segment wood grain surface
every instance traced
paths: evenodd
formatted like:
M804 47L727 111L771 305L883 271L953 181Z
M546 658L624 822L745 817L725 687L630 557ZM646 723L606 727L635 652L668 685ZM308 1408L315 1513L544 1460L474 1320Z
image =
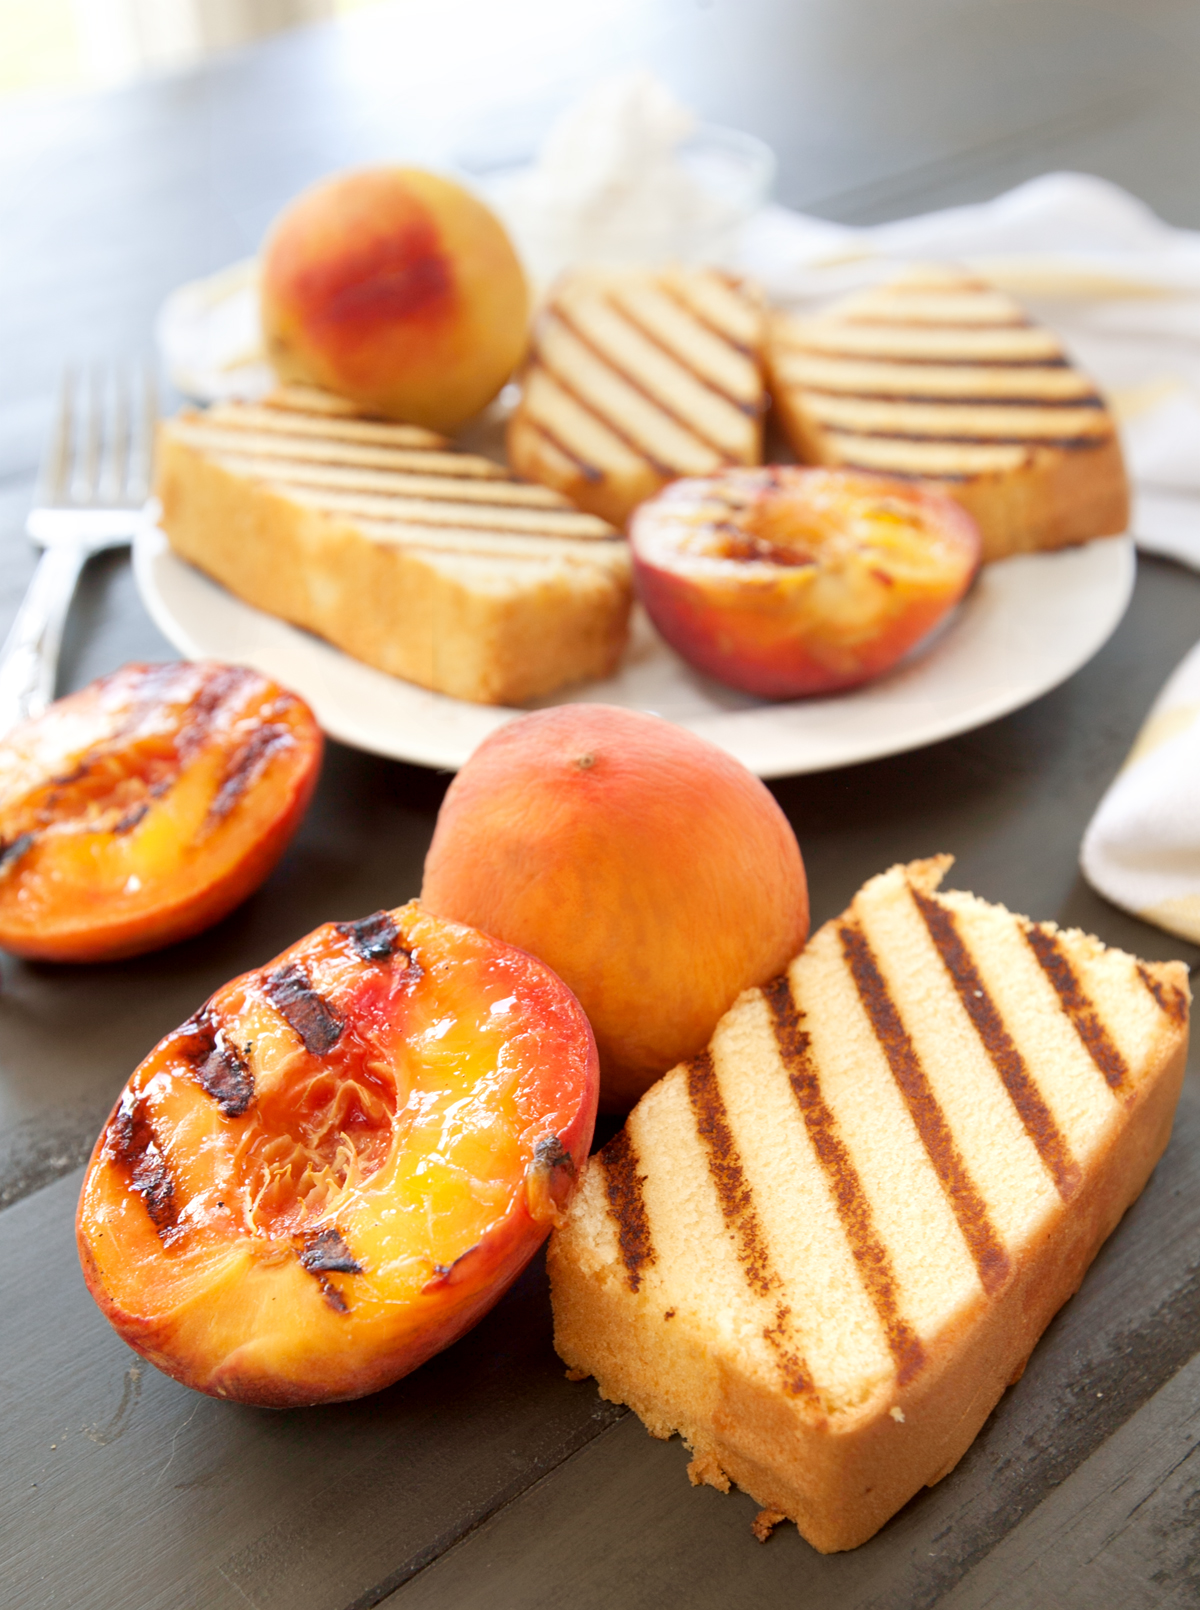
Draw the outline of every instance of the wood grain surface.
M1192 1071L1169 1154L958 1469L853 1554L820 1558L787 1526L762 1546L751 1537L751 1500L689 1487L681 1444L658 1442L587 1383L567 1384L553 1354L541 1262L470 1336L394 1389L353 1405L275 1415L199 1399L138 1362L93 1308L78 1273L71 1226L81 1161L124 1079L153 1043L230 976L269 957L320 921L352 916L414 896L446 778L333 746L312 813L264 889L210 933L155 956L91 970L0 961L0 1373L5 1411L0 1602L17 1610L265 1607L637 1605L1135 1610L1200 1604L1197 1349L1200 1345L1200 1081ZM1057 166L1097 172L1129 187L1175 223L1200 226L1200 13L1186 0L757 0L517 0L502 9L479 0L399 1L332 28L297 32L193 72L106 95L33 103L0 112L0 631L6 629L35 562L21 526L61 364L150 351L155 310L173 285L253 251L273 212L306 182L347 163L391 159L481 167L524 155L557 109L599 72L638 60L653 66L706 118L759 132L780 152L780 199L841 219L864 222L975 199ZM1095 661L1023 712L923 752L773 786L804 847L817 923L841 909L864 878L893 862L947 849L959 858L950 882L1157 958L1196 952L1104 904L1078 877L1078 838L1159 686L1200 632L1200 575L1143 558L1131 610ZM170 655L139 604L124 556L93 561L68 627L62 691L128 660Z

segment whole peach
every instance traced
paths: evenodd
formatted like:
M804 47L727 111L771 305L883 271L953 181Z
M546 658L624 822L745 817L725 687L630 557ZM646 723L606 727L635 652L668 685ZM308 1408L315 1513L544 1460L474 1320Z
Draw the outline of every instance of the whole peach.
M530 299L522 268L503 226L482 202L455 182L419 169L389 167L350 172L314 186L291 204L273 226L264 248L261 285L262 326L268 356L280 379L314 385L348 397L365 409L441 431L452 431L487 404L509 377L524 351Z
M579 704L523 716L497 731L478 748L447 790L425 865L421 903L440 916L468 923L538 956L570 986L590 1019L600 1055L602 1109L623 1112L667 1069L704 1049L718 1020L743 989L770 980L802 948L808 932L807 886L800 850L788 821L765 785L717 746L660 718L613 707Z

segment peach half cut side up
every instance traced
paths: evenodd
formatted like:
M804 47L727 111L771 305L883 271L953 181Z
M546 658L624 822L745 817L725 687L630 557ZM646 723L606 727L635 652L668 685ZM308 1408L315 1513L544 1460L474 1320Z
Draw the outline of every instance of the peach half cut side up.
M764 698L781 699L835 693L882 675L928 635L965 594L980 566L981 540L974 520L939 488L857 471L776 465L728 470L712 477L677 481L637 511L629 527L636 586L655 627L688 663L725 684Z
M0 946L24 957L70 962L105 961L142 953L190 936L222 918L267 879L303 818L319 774L324 740L308 704L255 670L211 662L127 665L51 705L43 715L16 728L0 744Z
M77 1238L86 1282L102 1310L127 1343L173 1378L210 1395L278 1408L349 1399L385 1387L458 1338L499 1299L560 1217L591 1143L599 1073L593 1037L583 1011L562 981L534 958L465 926L435 918L415 903L356 922L325 924L264 967L234 980L156 1047L132 1076L97 1142L78 1203Z

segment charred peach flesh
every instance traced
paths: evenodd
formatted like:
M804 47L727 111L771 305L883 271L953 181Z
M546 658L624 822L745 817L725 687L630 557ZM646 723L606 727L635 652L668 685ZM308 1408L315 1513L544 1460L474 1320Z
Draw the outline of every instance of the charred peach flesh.
M324 925L259 971L234 980L156 1048L131 1078L94 1150L79 1204L77 1232L84 1273L94 1297L123 1338L170 1376L211 1395L272 1407L355 1398L391 1383L457 1338L495 1302L528 1261L560 1214L590 1144L598 1092L595 1046L582 1010L561 981L533 958L471 929L434 918L414 904L353 923Z
M94 962L135 954L187 937L221 918L266 879L301 820L318 777L324 740L306 703L254 670L211 663L128 666L53 704L42 716L15 729L0 745L0 946L30 958Z
M980 564L979 530L964 509L937 489L855 471L771 466L757 469L735 469L711 478L678 481L634 513L630 534L638 593L661 635L688 663L728 685L770 699L826 694L862 683L890 669L931 631L964 595Z
M654 716L582 703L527 715L498 730L475 751L446 793L425 865L422 900L432 911L473 924L541 957L573 989L591 1020L601 1058L603 1108L626 1111L660 1074L705 1047L717 1021L744 988L770 980L803 947L809 924L804 865L792 828L768 789L736 760L703 739Z
M412 168L379 168L347 173L314 187L295 201L275 224L264 250L261 296L263 331L269 359L282 379L312 384L349 397L365 409L442 431L452 431L487 404L510 376L525 347L529 306L524 273L503 226L482 202L453 181Z

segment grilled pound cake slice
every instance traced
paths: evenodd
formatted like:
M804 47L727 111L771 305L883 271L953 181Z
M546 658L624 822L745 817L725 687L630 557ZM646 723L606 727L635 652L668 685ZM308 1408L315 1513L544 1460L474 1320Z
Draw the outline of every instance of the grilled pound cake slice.
M605 1397L630 1404L656 1437L680 1431L695 1453L688 1475L726 1490L732 1480L825 1553L860 1545L918 1490L950 1472L1150 1173L1168 1139L1186 1059L1189 989L1182 963L1144 964L1085 935L1031 922L963 893L937 892L950 857L898 867L870 881L773 984L744 993L718 1026L708 1051L652 1086L616 1137L591 1160L550 1253L556 1348L572 1370L594 1374Z
M761 360L763 317L761 298L753 288L711 269L593 270L575 271L558 284L537 320L523 379L522 398L508 426L508 457L518 474L563 492L577 506L622 526L635 506L681 475L709 475L725 464L760 464L765 400Z
M1090 379L1072 365L1055 335L1031 321L1013 300L963 271L931 267L843 300L811 320L775 314L768 337L768 365L773 401L790 442L802 462L852 466L940 482L980 523L986 562L1021 552L1055 548L1126 530L1129 514L1128 490L1116 424Z
M546 488L519 484L491 460L453 451L444 439L422 429L355 417L322 394L291 387L262 406L230 404L181 415L160 428L157 481L164 529L174 550L252 605L313 631L362 661L430 689L483 704L515 704L612 671L626 640L632 595L627 547L615 530Z

